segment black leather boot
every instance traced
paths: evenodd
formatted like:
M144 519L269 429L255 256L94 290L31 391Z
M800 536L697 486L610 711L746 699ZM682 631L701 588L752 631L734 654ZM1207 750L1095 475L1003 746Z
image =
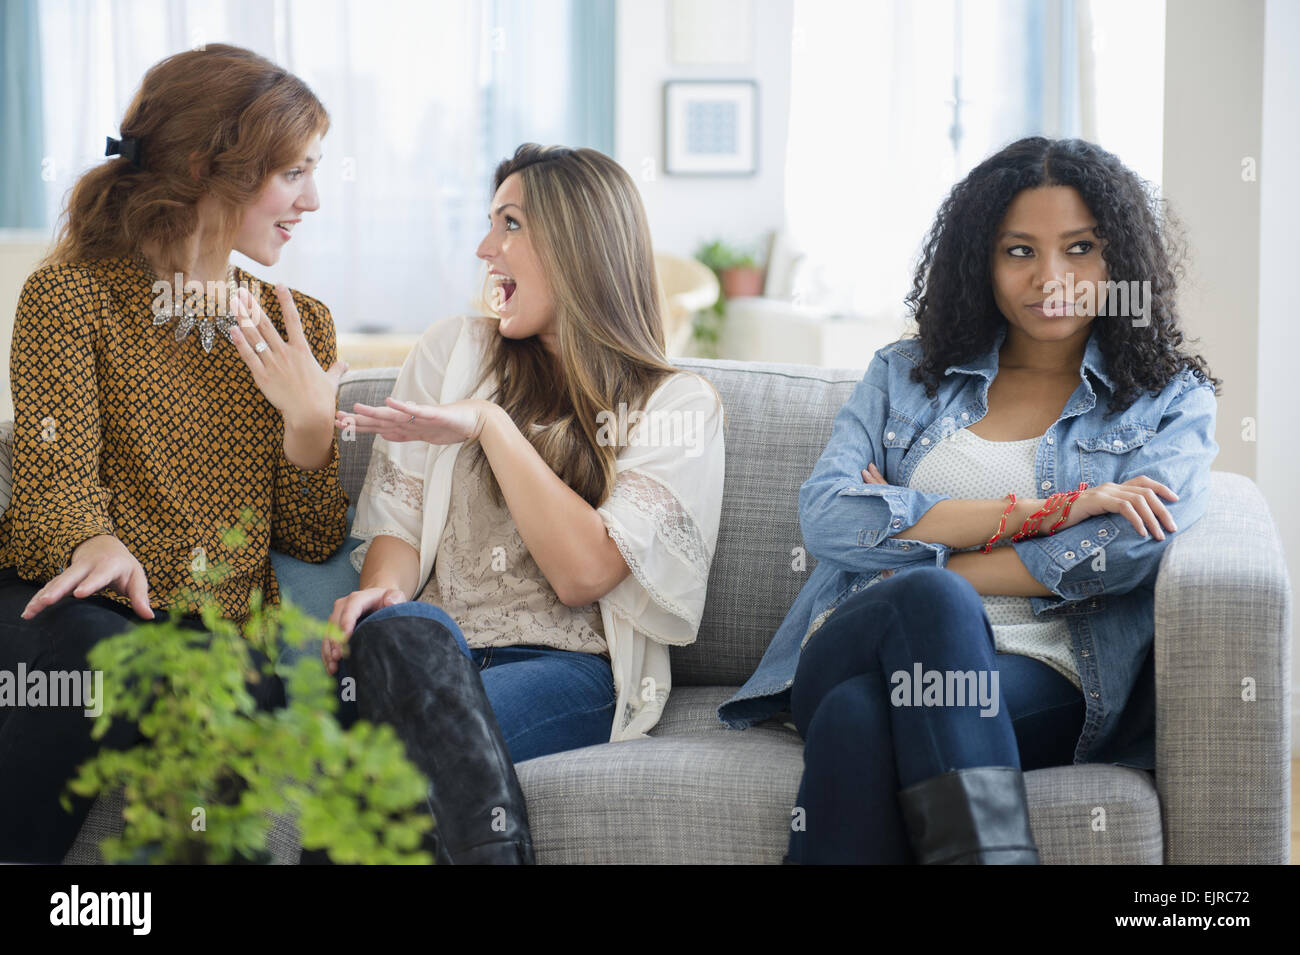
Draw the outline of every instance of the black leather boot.
M1040 864L1039 854L1030 827L1027 800L1022 771L1013 767L979 767L951 771L925 780L900 791L899 800L909 838L919 864Z
M439 864L532 864L534 860L525 800L506 745L476 667L445 628L426 618L398 615L368 625L363 618L351 637L351 667L356 676L357 707L360 718L392 726L405 744L409 758L430 781L428 800L435 827L426 834L425 845Z

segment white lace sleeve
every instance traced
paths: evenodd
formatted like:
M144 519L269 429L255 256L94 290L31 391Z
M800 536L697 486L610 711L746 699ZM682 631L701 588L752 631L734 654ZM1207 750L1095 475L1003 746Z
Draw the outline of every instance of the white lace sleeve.
M361 494L375 494L385 496L391 505L415 516L423 514L423 476L409 474L391 460L388 455L376 447L372 449L371 460Z
M396 536L419 551L423 522L426 463L432 446L422 441L390 442L376 435L366 475L358 500L351 536L365 542L350 552L350 562L359 573L373 538L380 535ZM394 384L392 395L401 400L424 405L438 405L449 354L463 320L455 318L433 323L405 360Z
M707 579L711 560L711 549L698 524L672 490L648 475L637 471L625 471L620 474L610 498L614 510L624 505L647 515L655 526L659 544L692 569L696 576ZM610 529L610 535L615 540L633 572L640 578L645 576L645 568L629 539L619 540L622 530ZM653 580L644 580L643 584L655 600L684 618L689 616L688 610L678 605L668 594L658 593Z
M360 573L373 538L382 535L397 537L409 544L418 552L423 521L424 482L421 474L411 472L393 460L390 449L396 447L376 437L367 474L359 497L351 536L365 542L350 553L349 558L354 568Z
M702 616L720 515L725 465L721 413L711 391L688 375L688 380L661 389L646 411L690 416L691 429L662 429L658 440L630 441L618 454L619 471L615 484L599 511L631 574L603 598L650 638L669 645L693 642ZM672 439L695 435L688 444Z

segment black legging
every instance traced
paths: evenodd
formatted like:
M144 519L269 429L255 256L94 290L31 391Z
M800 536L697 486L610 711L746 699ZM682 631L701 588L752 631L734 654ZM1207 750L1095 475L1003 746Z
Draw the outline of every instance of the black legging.
M86 716L82 707L0 706L0 862L60 863L74 843L94 801L73 795L71 814L62 809L59 799L78 768L101 748L129 749L143 739L136 726L115 718L109 732L97 741L90 737L95 720ZM31 671L88 671L87 654L98 642L143 621L131 608L102 597L76 598L70 594L26 621L19 614L43 584L20 579L13 568L0 569L0 669L16 676L20 664ZM277 677L247 686L262 709L284 706L283 686ZM181 626L198 631L207 629L198 615L179 617ZM253 661L260 666L266 658L252 649ZM165 612L155 611L156 619L166 619Z

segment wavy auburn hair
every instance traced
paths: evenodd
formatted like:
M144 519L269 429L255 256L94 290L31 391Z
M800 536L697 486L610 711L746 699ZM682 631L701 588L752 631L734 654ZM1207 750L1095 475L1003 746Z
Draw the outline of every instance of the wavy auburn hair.
M994 300L991 256L996 230L1013 199L1023 190L1049 186L1073 186L1095 218L1109 281L1150 281L1149 326L1136 328L1128 321L1097 317L1092 324L1115 387L1107 418L1126 410L1144 390L1157 396L1174 376L1189 367L1200 380L1213 382L1217 394L1222 379L1212 378L1202 356L1184 354L1175 301L1184 248L1177 224L1154 188L1122 164L1116 156L1087 141L1030 137L1015 142L977 165L945 198L925 242L910 292L905 300L916 321L924 358L910 374L933 398L947 367L968 361L989 351L999 330L1008 324Z
M681 371L666 359L663 325L664 295L656 268L647 218L634 182L617 162L597 150L525 143L495 168L493 194L510 175L519 173L530 238L550 286L559 359L553 358L537 336L516 340L494 332L485 352L478 385L495 375L498 384L492 400L501 405L555 473L594 508L603 504L613 486L618 447L598 443L599 412L617 413L621 401L630 412L641 409L660 382ZM475 466L483 468L493 498L501 504L501 491L479 444L474 444ZM554 425L536 434L530 425L554 421ZM486 302L486 282L480 301Z
M296 76L250 50L223 44L177 53L149 68L120 124L120 136L141 141L141 169L122 156L97 165L79 178L68 196L57 239L45 263L81 261L135 254L148 242L158 243L172 271L182 271L181 244L199 228L198 200L208 195L217 201L220 238L232 242L246 206L256 198L270 174L297 161L313 135L324 135L329 126L329 115L311 90Z

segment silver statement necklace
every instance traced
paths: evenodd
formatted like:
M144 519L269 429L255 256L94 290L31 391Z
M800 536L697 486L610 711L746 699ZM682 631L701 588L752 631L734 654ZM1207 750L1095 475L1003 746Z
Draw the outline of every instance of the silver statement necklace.
M226 275L226 311L215 310L212 314L208 314L206 294L192 296L185 294L184 288L178 288L173 284L170 308L156 307L152 310L152 325L165 325L174 318L178 321L174 331L174 339L179 342L187 338L197 324L199 331L199 339L205 353L211 353L218 329L234 345L231 329L239 322L234 310L234 304L237 288L234 265L229 263ZM155 274L152 265L141 255L140 260L147 274ZM192 302L192 298L201 298L202 308L198 307Z

